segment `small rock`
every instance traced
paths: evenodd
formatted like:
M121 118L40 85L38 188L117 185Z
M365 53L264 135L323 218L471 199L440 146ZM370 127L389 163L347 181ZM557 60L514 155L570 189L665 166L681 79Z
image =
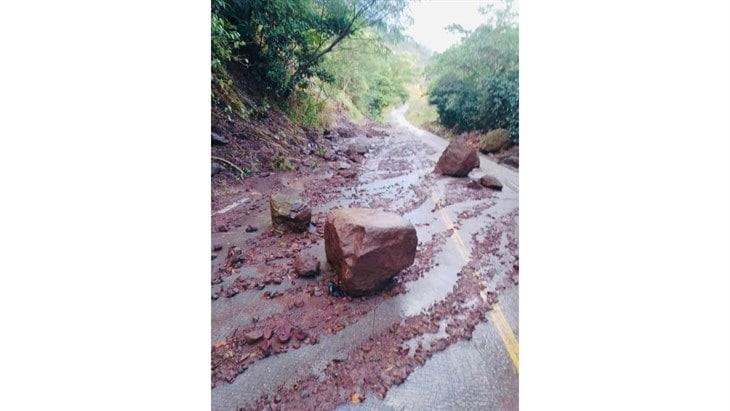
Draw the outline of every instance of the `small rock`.
M351 168L352 166L348 163L343 161L336 163L336 168L339 170L347 170Z
M285 189L270 196L270 208L272 224L279 231L286 231L287 229L298 232L302 232L308 229L311 219L311 210L302 197L300 191L292 189Z
M225 145L229 143L228 139L214 132L211 132L211 141L213 145Z
M518 168L519 166L519 160L517 156L510 156L503 158L500 163L513 167Z
M305 390L301 390L299 394L301 400L306 399L310 396L309 391Z
M227 232L229 230L228 226L225 225L221 225L217 227L217 230L220 232Z
M470 180L468 184L467 185L468 188L473 189L481 189L485 187L481 185L479 181L475 180Z
M491 189L498 190L502 190L502 183L496 178L492 176L488 175L484 175L479 179L479 183L483 186Z
M355 134L352 128L345 126L337 128L337 132L338 136L344 138L351 138L355 136Z
M348 358L348 353L343 351L338 351L334 356L332 360L333 362L337 363L346 361Z
M222 249L223 247L223 245L219 243L217 243L213 245L212 248L213 251L218 251Z
M349 169L351 170L343 170L338 173L338 174L344 178L348 179L353 178L357 175L357 172L355 170Z
M333 161L336 159L336 155L335 152L330 149L326 149L322 155L321 157L325 160L328 161Z
M245 231L249 233L254 232L255 232L259 229L258 228L251 225L248 225L245 230Z
M259 330L255 330L245 334L244 337L246 343L251 344L255 343L262 339L263 337L263 332Z
M318 258L314 256L310 256L298 255L294 260L294 270L298 277L312 277L318 275L320 271L320 262Z
M211 162L211 176L213 176L221 172L225 171L225 170L224 166L217 162Z
M367 153L368 151L368 147L363 144L355 143L353 143L348 146L347 150L348 154L356 154L363 155Z
M289 325L285 324L277 328L276 333L277 338L282 344L288 342L291 337L291 328Z

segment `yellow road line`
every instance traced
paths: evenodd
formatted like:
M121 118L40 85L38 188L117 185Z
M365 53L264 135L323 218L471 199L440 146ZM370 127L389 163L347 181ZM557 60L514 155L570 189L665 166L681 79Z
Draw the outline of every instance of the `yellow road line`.
M519 372L519 345L516 337L513 331L509 325L500 306L495 302L490 312L490 316L497 332L499 335L516 371ZM457 245L457 249L466 262L468 262L468 254L466 246L458 231L454 224L446 213L440 202L439 198L435 192L432 192L432 199L436 208L438 208L440 216L448 228L452 230L452 238L454 238ZM486 289L487 284L481 277L480 272L474 272L475 277L479 278ZM480 297L486 302L487 297L486 293L483 289L480 293Z
M501 307L497 304L494 304L490 313L490 315L501 338L509 356L516 370L519 371L519 345L517 340L502 311Z

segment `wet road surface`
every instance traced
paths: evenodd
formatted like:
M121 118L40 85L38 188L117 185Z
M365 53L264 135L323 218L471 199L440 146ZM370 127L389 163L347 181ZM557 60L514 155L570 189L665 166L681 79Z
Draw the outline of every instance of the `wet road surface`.
M420 253L431 245L432 255L420 276L404 283L405 291L390 298L371 300L372 307L336 332L320 335L318 343L263 358L253 363L229 383L217 384L212 390L212 410L234 410L240 407L253 408L252 404L263 395L273 396L278 387L292 387L307 376L321 376L331 362L344 361L355 348L387 330L392 324L427 311L434 303L445 300L456 285L460 273L468 272L478 278L486 290L496 293L497 304L474 329L470 339L462 339L437 352L407 377L403 383L390 388L383 399L363 392L364 402L340 404L339 409L481 409L518 409L518 297L517 276L518 172L480 156L481 167L470 172L471 179L488 173L496 177L505 185L502 191L465 189L467 180L433 175L433 166L448 143L439 137L410 125L403 116L406 106L390 113L388 135L379 140L358 136L347 141L367 144L371 149L362 162L356 183L342 188L334 198L313 207L313 215L323 214L332 207L363 206L398 211L417 228ZM288 307L261 299L260 293L244 291L231 298L219 298L212 302L212 341L220 341L243 327L276 314L286 315ZM213 234L213 243L242 244L260 234L238 230ZM413 346L444 337L446 332L442 326L436 333L426 333L403 344ZM321 238L301 252L318 256L325 262L323 242ZM246 217L262 226L268 224L268 210L263 209ZM224 214L248 204L248 198L241 198L213 213ZM260 274L261 267L244 266L239 271L241 276L253 278ZM292 289L288 281L267 286L268 291ZM305 188L309 182L291 179L284 185ZM223 262L221 257L213 261L214 270ZM223 286L232 281L223 279Z

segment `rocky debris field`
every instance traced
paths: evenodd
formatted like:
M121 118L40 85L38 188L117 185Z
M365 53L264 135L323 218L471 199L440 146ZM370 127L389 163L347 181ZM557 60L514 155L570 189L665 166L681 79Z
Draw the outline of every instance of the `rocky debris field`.
M411 372L435 354L462 340L469 339L475 326L484 320L500 291L518 284L517 221L516 193L501 190L500 176L485 174L468 158L466 177L456 178L433 173L442 151L401 128L370 125L362 128L347 123L321 134L322 147L314 167L303 167L287 172L265 172L232 184L229 170L213 175L211 273L212 322L211 377L214 409L331 409L343 403L367 403L368 398L384 398L390 387L403 383ZM357 336L345 341L345 351L325 350L322 365L310 369L295 365L318 345L333 346L336 336L353 332ZM461 230L465 248L459 252L454 230ZM264 371L280 363L296 372ZM469 257L465 263L458 263L453 256L464 251ZM377 318L378 325L362 329L363 321ZM357 206L371 211L350 211ZM444 212L454 222L445 223Z

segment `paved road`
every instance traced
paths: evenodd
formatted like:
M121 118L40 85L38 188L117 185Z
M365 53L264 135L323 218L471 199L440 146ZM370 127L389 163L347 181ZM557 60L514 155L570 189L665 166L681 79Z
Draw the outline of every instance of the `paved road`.
M389 137L376 141L362 137L362 142L376 147L364 160L356 187L344 189L338 198L315 209L315 213L369 199L371 206L387 204L387 208L408 210L403 215L416 226L420 241L454 229L434 256L436 263L420 279L407 283L407 292L383 301L373 310L335 334L322 336L319 343L257 361L231 383L216 386L212 392L212 409L231 410L250 403L263 394L270 394L280 385L288 385L309 374L320 374L333 359L342 357L360 343L383 330L390 321L420 313L432 304L445 298L457 281L457 274L475 257L474 240L498 221L510 221L509 232L498 238L497 252L478 261L483 269L476 273L498 296L498 304L476 328L471 339L457 342L431 357L423 366L417 369L400 385L392 387L382 401L369 395L364 403L342 405L340 409L381 409L385 410L460 409L498 410L518 408L519 329L518 318L518 292L514 271L510 272L518 258L516 250L506 246L508 234L517 239L518 182L517 171L499 165L482 155L480 168L471 172L470 178L488 173L503 181L504 189L486 198L454 196L454 185L464 184L464 179L432 176L433 165L447 144L442 138L408 124L403 115L407 108L402 106L390 114ZM212 339L221 339L237 327L250 323L253 312L262 317L277 312L277 307L261 307L259 298L243 293L231 299L220 299L213 302ZM228 243L245 240L254 234L233 232L215 234L213 239ZM311 252L324 255L322 244L317 243Z

